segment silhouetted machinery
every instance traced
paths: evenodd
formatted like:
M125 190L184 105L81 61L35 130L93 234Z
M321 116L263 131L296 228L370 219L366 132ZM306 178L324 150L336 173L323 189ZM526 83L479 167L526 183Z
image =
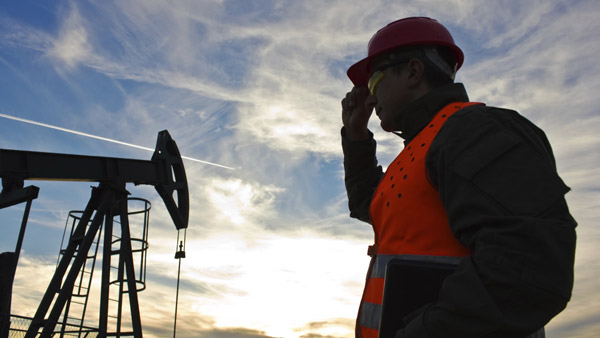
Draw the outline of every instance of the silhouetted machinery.
M0 149L0 175L3 187L0 197L0 208L26 203L15 252L5 252L0 259L0 337L7 337L9 333L15 337L142 337L138 297L138 291L144 288L145 265L140 266L136 274L133 257L135 252L139 252L144 262L147 245L147 214L150 208L147 200L128 198L126 183L152 185L162 198L177 230L185 231L188 225L189 199L187 180L181 156L175 142L166 130L158 134L156 149L150 161L118 158L85 156ZM10 326L16 317L10 315L12 286L32 202L38 195L39 188L32 186L24 187L24 180L88 181L99 182L98 187L93 187L90 199L84 211L69 213L73 225L66 247L61 250L56 270L33 318L28 319L29 326L19 329ZM83 304L84 314L91 281L90 260L94 263L100 241L103 248L98 327L84 327L82 313L78 323L69 322L69 312L77 304ZM143 235L141 239L131 238L129 216L136 213L143 213ZM127 205L136 201L141 203L139 210L131 211ZM121 322L127 315L130 324L125 329ZM123 297L128 299L129 309L123 308ZM181 249L175 256L184 257L185 252ZM117 279L111 277L111 270L116 270ZM111 293L111 286L118 289L118 293ZM112 317L116 323L108 326Z

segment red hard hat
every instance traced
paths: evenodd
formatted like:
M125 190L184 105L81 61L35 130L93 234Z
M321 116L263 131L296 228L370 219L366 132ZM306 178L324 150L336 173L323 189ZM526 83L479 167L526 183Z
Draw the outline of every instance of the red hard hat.
M411 17L392 22L373 35L368 45L368 56L364 59L354 64L348 69L347 74L351 81L357 86L367 84L371 67L371 61L375 57L399 47L422 45L430 45L445 46L449 48L455 57L457 64L457 69L461 68L464 58L461 49L457 46L448 30L436 20L425 17Z

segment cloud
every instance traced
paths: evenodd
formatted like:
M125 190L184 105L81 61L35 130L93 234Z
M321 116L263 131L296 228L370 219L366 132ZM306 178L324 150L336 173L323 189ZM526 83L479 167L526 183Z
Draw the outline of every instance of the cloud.
M113 78L165 86L176 89L186 89L211 99L233 102L237 105L234 113L243 117L235 126L241 137L251 137L268 146L290 152L311 152L329 156L338 155L339 95L331 88L347 86L344 71L346 65L336 60L348 49L347 36L363 43L367 34L361 38L342 32L358 30L353 20L344 20L336 7L297 4L279 7L278 13L269 20L253 12L232 21L229 16L241 14L217 2L208 4L214 16L205 16L206 11L194 11L180 5L166 6L157 2L142 2L134 5L117 3L121 11L113 11L113 7L105 4L95 4L93 17L73 5L66 10L59 34L46 53L70 68L81 64ZM341 26L341 33L325 35L318 32L333 30L335 25ZM298 29L312 26L313 30ZM305 13L295 18L295 13ZM372 7L364 5L365 10Z
M38 257L32 258L25 253L21 253L15 275L15 280L13 285L12 306L12 313L15 314L28 317L33 317L44 294L47 286L53 276L56 265L56 261L54 257L50 258L46 257Z
M231 328L227 329L223 329L203 330L198 332L201 337L210 338L267 338L272 337L266 335L263 331L253 330L242 328Z
M71 6L68 10L67 15L64 20L58 36L54 41L52 46L47 52L48 56L60 62L70 69L87 60L92 52L86 29L83 24L84 19L81 16L75 4L71 2Z
M258 224L263 223L259 220L274 216L275 207L274 202L277 195L283 190L274 186L255 187L238 179L234 179L222 180L216 179L211 181L209 186L206 187L206 193L209 197L211 205L215 208L215 214L220 215L226 218L228 222L237 225L243 225L246 227L250 224ZM216 222L222 222L217 217Z
M9 16L4 13L0 13L0 45L9 48L20 48L31 49L37 51L44 51L52 47L52 36L46 32L42 31Z
M353 329L356 323L354 318L341 318L335 319L336 318L326 321L310 322L303 328L297 330L297 332L304 332L299 338L318 338L322 337L325 338L344 337L353 335Z

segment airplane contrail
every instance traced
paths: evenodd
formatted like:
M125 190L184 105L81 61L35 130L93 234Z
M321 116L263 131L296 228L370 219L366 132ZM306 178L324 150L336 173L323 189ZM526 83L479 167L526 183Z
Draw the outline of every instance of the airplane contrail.
M0 113L0 117L30 124L44 127L61 131L78 135L114 143L136 148L154 152L156 150L154 149L137 145L116 140L94 135L69 129L30 120ZM210 165L215 166L226 169L233 170L234 168L214 163L193 158L184 156L181 158L185 159Z

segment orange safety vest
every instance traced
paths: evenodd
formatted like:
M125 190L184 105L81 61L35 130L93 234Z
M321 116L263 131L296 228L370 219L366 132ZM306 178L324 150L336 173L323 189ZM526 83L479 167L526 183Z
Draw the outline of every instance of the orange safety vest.
M427 173L425 160L430 146L438 132L449 117L461 108L481 103L463 102L455 102L442 109L422 131L409 143L388 167L373 196L370 207L371 220L375 234L375 244L368 249L372 258L357 321L357 337L366 338L377 338L382 305L385 270L387 263L393 258L403 257L409 259L434 260L454 260L471 254L470 250L459 243L450 230L446 212L440 200L438 190L430 183Z

